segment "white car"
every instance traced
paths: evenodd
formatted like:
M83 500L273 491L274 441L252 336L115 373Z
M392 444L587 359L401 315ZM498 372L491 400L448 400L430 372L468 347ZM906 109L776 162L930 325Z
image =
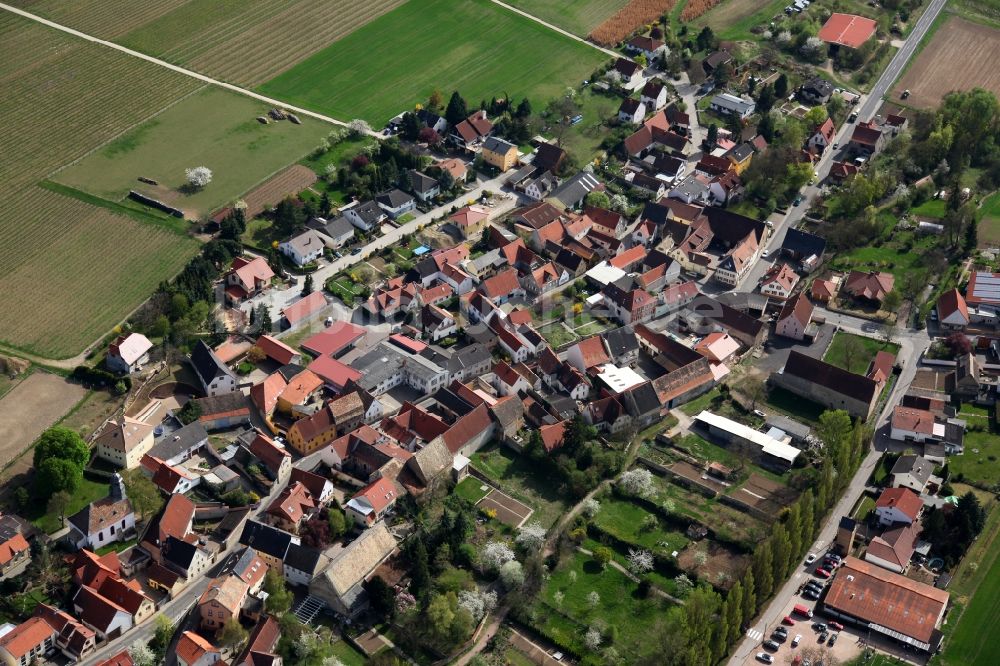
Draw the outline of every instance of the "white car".
M801 641L802 637L802 635L800 634L796 634L791 643L791 647L795 648L796 647L798 646Z
M757 660L763 663L769 664L773 664L774 662L773 656L765 652L759 652L755 655Z
M805 565L809 565L816 561L817 557L817 555L812 553L809 553L805 559Z

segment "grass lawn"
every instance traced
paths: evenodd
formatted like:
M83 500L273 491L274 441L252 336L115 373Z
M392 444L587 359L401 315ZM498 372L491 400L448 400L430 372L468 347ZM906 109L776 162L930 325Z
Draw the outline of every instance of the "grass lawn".
M961 474L966 479L990 486L1000 483L1000 436L986 432L967 432L964 441L964 451L962 455L952 456L948 458L949 469L953 475ZM963 479L954 479L960 481Z
M563 138L563 147L582 164L588 162L601 151L600 145L611 130L605 123L616 116L620 101L588 86L581 89L575 99L580 109L580 113L583 117L581 121L567 130ZM570 85L578 85L579 81L566 81Z
M590 336L602 333L609 330L609 327L599 322L590 322L574 330L576 334L582 337Z
M861 497L855 507L852 517L861 521L865 520L870 513L875 509L875 500L870 496L866 494Z
M969 550L956 573L951 593L964 602L965 608L957 618L954 611L948 619L950 624L958 622L945 642L945 648L935 663L947 666L984 666L996 663L996 654L987 638L1000 628L1000 551L997 547L996 538L1000 530L1000 513L994 505L982 534Z
M681 411L688 416L694 416L707 409L711 409L713 405L716 401L721 399L721 394L717 388L713 389L700 396L680 407Z
M285 121L262 125L254 119L268 111L267 105L216 87L206 87L106 144L80 161L55 175L55 181L112 201L121 201L132 188L183 210L192 218L200 217L232 201L280 169L294 162L315 147L327 130L318 122L303 117L301 126ZM205 165L213 171L212 183L191 194L184 191L185 168ZM154 179L159 186L136 181L138 177Z
M95 551L99 557L112 552L119 553L136 544L138 539L134 538L123 542L116 542L102 548L100 548Z
M551 527L556 521L569 507L568 503L550 479L546 478L535 469L530 460L505 447L493 446L475 453L472 457L472 464L504 492L525 503L535 511L531 518L547 528Z
M756 40L760 38L749 30L754 27L767 24L774 15L778 14L786 3L785 0L773 0L763 5L753 0L729 0L715 7L693 21L691 29L697 33L706 25L710 25L719 39L737 41Z
M946 207L946 201L942 199L931 199L918 206L910 209L910 213L915 216L935 218L939 219L945 217Z
M657 484L659 488L658 501L662 502L668 498L672 502L676 513L691 517L713 530L716 534L734 540L743 541L749 546L763 539L766 535L767 528L761 521L736 509L692 491L661 477L657 477Z
M325 286L326 290L341 298L344 303L349 304L353 303L355 299L359 297L364 288L363 285L353 283L349 278L343 277L329 279Z
M99 483L83 478L80 485L74 493L65 513L67 518L73 515L92 502L107 497L109 490L108 484L103 482ZM48 534L59 530L61 527L58 515L47 513L46 508L43 503L38 503L24 510L24 516L38 528Z
M627 549L616 548L612 543L605 544L594 539L588 537L581 542L581 547L591 552L596 548L603 546L609 548L612 552L612 559L622 566L628 568L629 565ZM650 582L669 594L675 595L677 590L675 579L654 569L644 575Z
M983 202L980 211L982 216L977 227L977 231L980 247L992 247L1000 244L1000 193L994 193Z
M554 349L576 341L578 338L575 334L567 330L560 321L539 328L538 331Z
M661 519L654 529L643 529L643 522L651 513L636 503L610 495L600 498L600 509L594 519L594 524L602 530L615 537L660 554L683 550L690 541L684 533L665 528ZM660 545L663 541L667 545Z
M535 663L525 655L515 648L509 648L504 654L504 663L510 666L535 666Z
M822 359L831 364L857 374L865 374L873 358L878 351L887 351L898 355L899 345L894 343L887 344L882 341L841 331L838 331L833 337L829 346ZM849 340L854 340L858 343L855 355L849 358L847 354Z
M530 14L580 36L586 36L597 26L627 4L628 0L508 0L509 4Z
M484 482L477 478L471 476L464 479L455 486L454 493L459 496L474 504L487 495L490 489ZM487 487L487 491L482 489L483 485Z
M902 280L909 273L915 273L923 277L927 271L923 259L923 254L934 246L937 241L935 236L929 236L915 240L910 248L906 249L902 246L897 248L888 243L878 247L866 246L855 248L845 253L839 254L831 267L837 270L880 270L892 273L897 280Z
M479 100L510 95L514 100L527 96L538 110L569 86L587 78L607 57L596 49L567 38L534 21L504 9L488 0L426 0L405 4L358 29L262 85L259 91L345 119L361 117L379 128L398 113L425 102L435 88L442 90L446 100L453 90L460 91L470 108L478 107Z
M615 647L628 663L636 660L649 644L649 632L655 627L668 603L656 595L645 599L638 598L636 584L618 570L610 567L603 570L587 555L576 553L558 567L549 577L540 595L536 610L536 628L544 635L551 636L557 643L570 646L579 654L587 654L583 639L591 620L599 619L616 627L618 634ZM592 609L587 599L591 592L597 592L600 601ZM556 601L556 592L563 594L561 604Z
M794 394L781 387L771 387L768 391L766 404L773 409L808 423L816 423L822 413L827 410L823 406Z
M345 666L364 666L367 660L365 656L346 641L342 640L332 643L332 651L334 656Z

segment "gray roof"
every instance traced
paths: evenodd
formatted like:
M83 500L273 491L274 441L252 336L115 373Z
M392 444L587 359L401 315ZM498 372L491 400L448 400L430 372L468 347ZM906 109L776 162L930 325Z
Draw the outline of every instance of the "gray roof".
M439 185L438 181L434 178L414 169L410 169L409 175L411 186L414 192L421 193L428 192Z
M161 551L164 561L182 571L186 572L191 565L198 550L197 546L172 536L168 536Z
M631 327L622 327L607 332L602 335L613 357L619 357L633 351L638 351L639 344L634 332Z
M755 107L755 102L751 99L746 99L727 93L722 93L713 97L711 101L712 105L741 114L748 111L752 111Z
M300 254L306 254L319 249L321 251L325 244L322 236L312 229L307 229L284 243L296 250Z
M826 240L817 235L794 228L789 228L782 242L781 250L790 254L804 258L813 255L821 256L825 252Z
M389 207L395 209L407 204L413 201L413 196L398 189L394 189L381 193L376 197L376 201L381 204Z
M249 414L249 404L245 396L240 392L235 392L193 399L194 401L201 409L201 413L203 417L208 417L219 414L244 410Z
M355 227L344 216L338 216L330 221L323 218L314 218L307 223L307 226L334 239L342 237L349 234L353 235Z
M491 136L484 141L483 148L497 153L505 154L512 148L517 148L514 144L499 138Z
M370 528L363 531L361 535L333 558L330 565L321 576L337 596L349 607L361 591L361 585L365 579L396 547L396 541L383 522L379 522Z
M284 562L285 566L312 574L316 573L323 558L323 554L321 550L293 543L289 547Z
M377 223L381 218L385 217L385 212L380 208L376 202L372 201L365 201L350 209L366 223L371 224Z
M449 368L453 373L468 367L473 367L491 358L491 354L489 350L485 345L478 343L473 343L454 351L449 360Z
M149 451L149 455L163 460L167 460L177 455L207 442L208 434L206 430L199 422L196 421L173 432L167 433L157 441Z
M891 474L909 474L922 483L926 483L933 472L935 466L933 462L920 456L912 455L902 455L892 467Z
M556 199L566 207L573 207L585 198L587 194L595 190L601 182L592 174L585 172L581 172L566 181L553 191L550 198Z
M708 190L708 185L700 180L692 173L680 182L674 185L672 192L676 192L689 198L695 199L703 197Z
M754 151L752 146L748 143L741 143L730 150L728 154L734 157L738 161L742 161L753 154Z
M283 560L287 553L293 538L291 534L271 526L249 519L244 525L239 541L242 545L249 546L261 552L276 558Z
M204 341L200 340L195 344L190 356L190 361L195 371L206 386L211 383L214 379L224 376L233 376L232 371L222 362L211 348Z
M363 356L357 359L352 363L352 367L363 375L357 384L366 390L371 390L397 372L399 367L406 363L407 373L420 377L426 381L447 371L431 361L419 355L410 354L391 344L383 342Z

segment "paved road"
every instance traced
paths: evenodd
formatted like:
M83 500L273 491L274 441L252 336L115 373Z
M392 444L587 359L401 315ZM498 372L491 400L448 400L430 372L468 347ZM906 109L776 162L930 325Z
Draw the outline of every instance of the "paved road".
M888 92L914 53L920 42L946 3L946 0L931 0L910 34L868 94L864 96L855 109L859 121L870 120L881 105L883 96ZM782 217L771 216L774 226L772 234L765 246L767 250L780 247L788 228L796 226L804 216L811 202L819 193L818 183L822 183L828 174L837 152L829 148L814 168L818 174L815 184L808 185L801 190L803 201L799 206L790 207L788 213ZM753 291L771 263L759 260L737 287L738 291ZM840 129L834 140L837 144L846 145L855 125L846 122Z
M0 2L0 8L10 12L93 43L96 43L207 83L212 84L271 105L280 107L298 114L340 126L348 126L347 122L322 114L289 104L283 101L268 97L243 88L170 63L109 41L98 38L9 5ZM373 131L371 135L376 138L384 138L381 134Z

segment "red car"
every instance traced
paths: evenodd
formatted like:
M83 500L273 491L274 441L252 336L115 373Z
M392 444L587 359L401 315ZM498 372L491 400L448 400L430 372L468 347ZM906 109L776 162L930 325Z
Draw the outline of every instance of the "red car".
M828 579L832 574L830 571L824 568L820 567L815 570L815 574L821 578Z
M841 624L837 622L833 621L830 621L826 624L828 624L829 628L834 629L838 631L843 631L845 627Z
M791 617L786 615L782 620L782 623L789 626L794 626L795 622Z

